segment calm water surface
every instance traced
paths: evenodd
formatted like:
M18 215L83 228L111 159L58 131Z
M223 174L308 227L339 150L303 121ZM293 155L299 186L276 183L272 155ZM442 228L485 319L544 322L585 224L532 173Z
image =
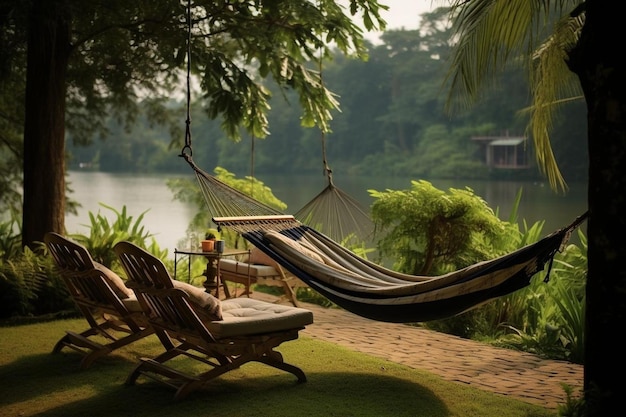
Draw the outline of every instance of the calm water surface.
M166 185L166 181L175 177L167 174L117 174L82 171L70 171L68 180L74 192L71 197L82 205L78 215L67 215L66 224L69 233L89 234L89 212L102 214L112 221L116 218L114 213L99 204L103 203L120 211L125 205L128 213L135 219L145 212L142 223L147 231L153 234L161 247L168 250L173 257L174 248L186 246L181 242L196 208L173 199L173 194ZM433 186L443 190L470 187L494 209L499 209L500 218L507 219L520 186L523 191L518 217L525 220L530 224L545 219L544 235L568 224L585 211L587 206L587 193L586 184L580 183L569 184L570 190L564 195L557 195L544 183L506 181L464 181L432 180ZM327 180L323 175L315 176L258 176L259 180L272 189L274 195L288 205L286 213L295 213L327 186ZM410 189L412 178L348 177L334 176L334 185L355 198L367 209L374 202L366 190L373 189L378 191ZM196 178L190 174L189 178Z

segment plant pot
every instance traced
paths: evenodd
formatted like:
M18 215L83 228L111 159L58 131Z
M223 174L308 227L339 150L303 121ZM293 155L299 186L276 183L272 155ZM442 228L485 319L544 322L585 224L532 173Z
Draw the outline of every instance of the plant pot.
M210 252L214 251L215 240L202 240L201 243L202 251L205 252Z

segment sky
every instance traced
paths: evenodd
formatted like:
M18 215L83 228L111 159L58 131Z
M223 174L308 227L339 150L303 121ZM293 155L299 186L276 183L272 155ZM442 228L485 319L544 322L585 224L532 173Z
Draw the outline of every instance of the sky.
M419 22L419 17L422 13L430 11L437 6L436 1L434 6L433 4L433 0L379 0L379 2L388 6L389 6L389 10L382 13L383 18L387 21L387 29L399 29L403 28L409 30L417 29Z
M420 15L442 5L440 0L379 0L379 3L389 6L389 10L380 14L387 23L387 30L394 29L414 30L418 28ZM373 41L377 40L381 33L365 33L365 37Z

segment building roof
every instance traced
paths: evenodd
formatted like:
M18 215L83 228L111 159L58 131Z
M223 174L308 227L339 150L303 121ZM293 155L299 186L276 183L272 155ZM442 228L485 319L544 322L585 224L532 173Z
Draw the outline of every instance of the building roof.
M489 146L516 146L520 144L525 141L525 138L521 137L516 137L518 138L514 138L498 139L493 141L489 143Z

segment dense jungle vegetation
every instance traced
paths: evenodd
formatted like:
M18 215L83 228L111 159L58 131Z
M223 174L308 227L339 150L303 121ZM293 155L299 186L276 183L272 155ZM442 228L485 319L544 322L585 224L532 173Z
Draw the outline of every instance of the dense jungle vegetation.
M362 174L404 176L408 178L519 179L536 179L541 175L535 165L531 139L527 143L528 160L531 167L522 171L489 171L484 164L484 157L472 136L524 136L528 116L523 110L531 103L524 70L518 68L506 71L494 88L485 92L479 104L464 114L447 115L444 110L443 77L451 49L448 43L450 35L445 13L424 14L420 30L396 30L385 32L379 45L371 44L368 62L347 58L338 52L330 59L310 64L320 68L325 84L340 97L341 111L334 114L331 124L332 132L323 136L317 128L302 128L300 109L296 96L280 95L276 86L266 85L273 94L269 116L271 134L263 139L248 137L236 144L226 137L219 123L203 113L203 97L194 96L191 106L191 121L195 161L209 172L219 165L240 176L250 174L253 148L254 172L271 174L318 173L322 168L321 141L325 140L327 158L332 168L349 176ZM108 120L108 137L91 139L89 146L69 140L68 149L73 158L69 168L76 169L82 164L104 171L137 171L186 172L187 167L176 157L183 145L185 115L184 90L172 92L171 114L162 116L172 126L168 129L150 124L140 115L131 129L126 129L113 114ZM560 168L567 181L585 180L587 171L585 105L582 101L564 106L555 121L551 142ZM143 108L147 114L150 109L147 103Z

